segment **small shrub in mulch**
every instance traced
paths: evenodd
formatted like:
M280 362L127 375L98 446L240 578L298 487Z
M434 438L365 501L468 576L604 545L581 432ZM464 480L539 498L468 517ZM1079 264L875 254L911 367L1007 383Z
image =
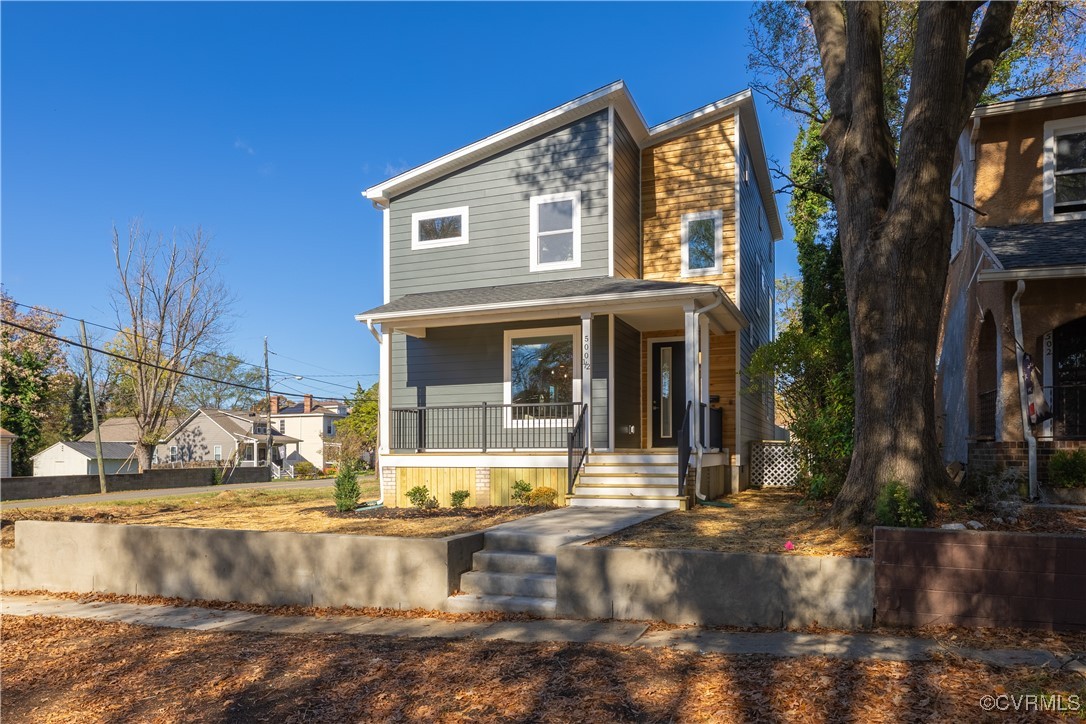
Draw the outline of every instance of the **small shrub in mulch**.
M395 520L439 519L447 518L466 519L474 519L513 515L528 515L552 510L552 507L543 505L539 506L520 505L518 506L499 506L448 508L398 508L384 507L344 512L328 511L327 516L337 518L349 518Z

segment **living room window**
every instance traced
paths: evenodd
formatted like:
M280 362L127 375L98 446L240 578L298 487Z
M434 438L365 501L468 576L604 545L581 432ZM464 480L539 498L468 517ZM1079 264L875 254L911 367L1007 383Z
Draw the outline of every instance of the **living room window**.
M581 191L573 191L532 197L530 201L530 271L538 271L577 268L581 265L581 234L580 229Z
M1086 115L1072 118L1049 121L1044 124L1044 151L1043 212L1045 221L1057 221L1079 219L1086 219Z
M547 328L506 331L504 349L505 376L504 385L504 403L515 406L506 413L506 424L523 424L527 421L543 420L568 422L574 415L574 403L580 401L581 366L575 353L580 327L552 327Z
M415 250L467 244L469 240L469 219L468 206L430 211L412 213L412 249Z
M722 270L722 260L723 244L722 233L723 211L717 210L684 214L681 219L681 236L682 276L702 276L720 274Z

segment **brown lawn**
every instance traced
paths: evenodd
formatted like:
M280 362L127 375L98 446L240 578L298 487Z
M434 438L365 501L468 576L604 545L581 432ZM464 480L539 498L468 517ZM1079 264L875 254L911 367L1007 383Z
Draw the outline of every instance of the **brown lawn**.
M747 489L722 499L735 506L730 508L698 506L692 510L671 512L598 541L593 544L646 548L687 548L712 551L855 557L871 556L871 534L869 530L855 529L843 532L825 522L831 503L827 501L806 501L797 490L779 488ZM1078 510L1058 510L1024 507L1013 524L994 521L995 514L975 509L967 502L938 503L935 517L928 525L936 528L945 523L975 520L983 524L985 530L1086 535L1086 512ZM787 549L787 542L792 542L792 550Z
M440 537L479 530L537 512L541 508L479 508L420 510L387 508L364 512L336 513L331 488L315 489L240 490L181 497L163 497L95 504L13 509L3 509L0 519L0 544L6 548L14 547L14 521L22 520L76 521L123 524L297 532L416 537ZM373 476L362 480L362 500L377 500L380 491Z
M491 641L199 632L67 619L3 617L0 621L4 642L0 655L5 720L38 722L131 721L690 721L735 722L760 721L1060 721L1052 712L985 713L978 703L987 694L1038 694L1086 697L1083 679L1074 674L1016 668L1002 670L951 656L925 663L844 661L820 657L782 659L765 656L734 656L602 645Z

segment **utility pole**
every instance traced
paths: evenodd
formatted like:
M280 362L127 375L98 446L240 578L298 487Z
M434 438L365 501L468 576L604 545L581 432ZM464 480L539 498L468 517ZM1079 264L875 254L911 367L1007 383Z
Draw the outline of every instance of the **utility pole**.
M90 400L93 430L94 430L98 472L101 493L107 493L107 487L105 474L101 439L96 406L96 399L90 353L84 321L80 320L81 339L83 347L86 377Z
M270 375L269 365L268 340L266 336L264 338L264 357L266 398L267 406L267 426L266 430L267 436L266 463L270 471L272 460L272 437Z

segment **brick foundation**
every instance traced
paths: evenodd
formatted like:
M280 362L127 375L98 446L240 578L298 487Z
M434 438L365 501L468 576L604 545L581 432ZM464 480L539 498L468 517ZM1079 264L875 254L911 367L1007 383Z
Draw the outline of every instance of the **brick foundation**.
M386 506L395 506L397 499L397 475L395 466L381 466L381 492Z
M487 467L477 467L475 473L475 505L479 507L483 507L491 505L491 470Z
M1024 470L1028 468L1029 448L1025 441L998 442L994 441L976 441L969 444L968 455L968 464L971 471L983 472L1003 468L1018 467ZM1086 447L1086 440L1037 440L1037 463L1038 481L1043 484L1048 483L1048 461L1057 450L1073 450Z

